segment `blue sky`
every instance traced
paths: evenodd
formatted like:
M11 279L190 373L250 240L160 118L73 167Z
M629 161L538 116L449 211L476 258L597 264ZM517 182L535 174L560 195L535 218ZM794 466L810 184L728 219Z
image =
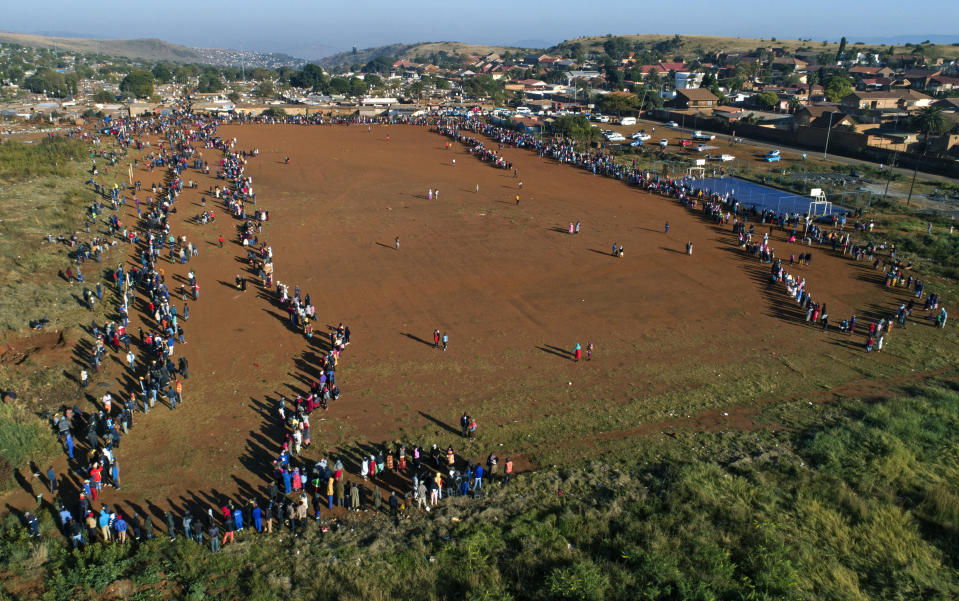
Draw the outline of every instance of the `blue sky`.
M675 33L761 37L831 39L846 35L849 41L869 41L905 35L919 42L932 35L952 35L959 43L959 3L955 0L928 0L921 3L881 0L866 3L807 0L801 2L697 0L684 0L680 3L616 0L589 2L567 0L458 2L433 0L335 2L298 0L269 2L246 0L192 2L173 0L163 3L49 0L40 6L21 1L5 5L0 29L19 32L110 38L153 37L185 45L285 52L313 59L355 45L361 48L396 42L455 41L509 45L524 42L548 44L583 35L638 33Z

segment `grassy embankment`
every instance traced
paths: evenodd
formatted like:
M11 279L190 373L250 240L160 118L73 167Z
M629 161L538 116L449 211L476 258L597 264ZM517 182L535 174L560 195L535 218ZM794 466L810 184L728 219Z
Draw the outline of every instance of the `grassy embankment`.
M48 511L41 511L42 539L31 541L13 515L0 524L0 570L5 574L2 597L57 599L125 594L128 599L288 599L579 599L950 599L959 594L957 531L959 527L959 386L950 380L904 389L896 397L869 401L849 400L824 408L796 408L792 426L772 437L767 431L680 435L667 441L645 440L642 444L658 458L640 461L626 448L604 461L528 474L509 487L493 486L482 500L448 500L429 515L396 520L379 513L332 525L326 534L310 523L301 536L242 534L218 555L180 536L174 544L162 537L143 545L94 545L78 552L69 552Z
M77 387L64 377L64 369L74 373L79 369L72 361L72 346L82 334L81 325L94 318L103 323L107 303L100 303L93 313L81 305L82 286L69 284L58 274L71 264L69 245L48 241L47 235L68 237L77 232L84 241L97 233L95 224L88 235L85 225L94 195L82 182L90 176L83 171L89 164L89 144L80 140L64 138L45 138L33 144L8 141L0 145L0 298L0 338L4 344L0 356L0 386L18 395L17 403L5 405L0 413L0 490L8 487L12 480L12 471L32 461L41 462L57 451L55 442L46 424L35 416L40 410L75 400ZM51 320L43 331L58 333L63 336L52 336L49 343L36 343L28 339L41 333L29 330L29 321L43 318ZM99 264L88 262L83 268L91 288L99 279ZM109 260L117 252L108 250L104 255Z

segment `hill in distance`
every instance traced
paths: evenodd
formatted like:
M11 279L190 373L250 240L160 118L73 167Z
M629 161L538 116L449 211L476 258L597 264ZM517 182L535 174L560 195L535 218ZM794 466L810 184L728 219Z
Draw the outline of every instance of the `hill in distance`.
M417 56L426 56L443 51L451 55L456 54L469 54L484 55L492 52L501 53L508 51L515 53L523 53L530 52L534 48L487 45L479 45L445 41L447 42L431 42L412 44L396 44L367 48L362 50L341 52L317 61L324 67L349 66L355 64L363 65L371 60L380 56L390 56L398 60L403 59L411 60Z
M98 53L105 56L113 56L141 60L224 65L238 65L242 63L248 65L276 66L280 64L298 66L305 61L283 54L252 52L236 50L196 48L175 44L152 38L142 39L93 39L0 32L0 43L18 44L22 46L38 48L56 48L60 51L91 54Z
M827 41L811 39L801 40L791 40L772 38L753 38L678 34L681 39L680 45L672 52L676 56L682 56L701 49L707 52L742 52L769 47L783 48L788 52L803 50L814 52L835 53L839 46L838 41ZM566 40L549 50L553 51L568 47L576 43L582 44L585 50L601 50L604 42L611 37L622 37L634 43L643 42L650 45L672 39L676 34L627 34L611 36L587 36ZM959 45L942 43L934 43L925 54L945 57L949 59L959 58ZM846 53L884 48L884 44L865 42L854 36L847 36ZM893 48L895 53L909 53L913 51L912 46L905 46L907 41L903 40ZM909 36L917 43L927 39L938 41L935 36Z

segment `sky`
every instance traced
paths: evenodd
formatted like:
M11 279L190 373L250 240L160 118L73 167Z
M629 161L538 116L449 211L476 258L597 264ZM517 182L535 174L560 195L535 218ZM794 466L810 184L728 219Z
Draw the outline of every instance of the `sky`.
M641 0L602 0L595 2L564 0L493 0L466 2L430 0L337 2L300 0L205 2L170 0L161 4L96 0L46 0L40 9L27 2L8 3L4 8L0 29L13 32L98 38L155 38L190 46L287 53L311 60L356 46L360 48L396 43L447 41L497 45L548 46L570 38L588 35L640 33L691 34L790 39L837 40L844 35L851 41L874 42L903 35L917 43L933 35L951 35L959 43L959 3L955 0L927 0L918 5L900 0L873 0L869 3L808 0L802 2L715 0L685 0L681 3Z

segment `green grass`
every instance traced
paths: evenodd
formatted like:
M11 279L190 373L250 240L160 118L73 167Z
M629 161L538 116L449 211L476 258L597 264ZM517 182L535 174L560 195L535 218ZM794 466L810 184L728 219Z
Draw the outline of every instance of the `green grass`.
M659 451L658 458L640 462L626 447L620 457L522 475L511 487L493 486L481 501L448 500L427 517L415 514L399 522L380 514L346 517L322 535L312 524L297 540L282 531L272 536L241 533L236 544L215 555L193 542L157 540L137 546L95 545L78 552L66 552L50 513L41 513L43 540L31 544L14 517L0 523L0 566L6 598L15 599L25 583L41 587L45 600L101 593L109 583L128 579L133 598L358 599L584 600L683 599L953 599L959 592L958 510L959 442L959 387L951 380L906 389L902 395L869 404L854 399L814 410L797 409L792 426L773 437L767 432L682 435L665 443L646 438L631 441L631 446Z
M82 140L62 137L42 138L39 142L29 144L24 142L9 140L0 145L0 184L7 184L41 176L70 176L76 167L76 162L88 157L89 144Z

